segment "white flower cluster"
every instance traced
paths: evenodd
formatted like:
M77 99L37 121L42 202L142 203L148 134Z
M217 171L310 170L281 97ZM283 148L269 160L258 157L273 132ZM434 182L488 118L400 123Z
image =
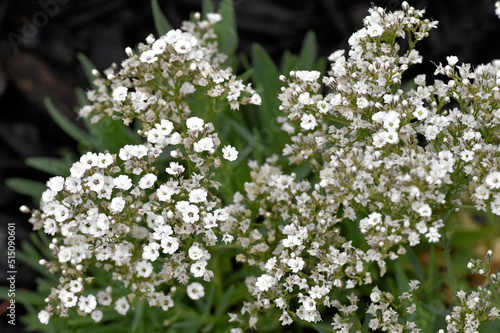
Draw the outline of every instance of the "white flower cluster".
M424 238L431 243L440 242L444 213L460 207L462 194L468 194L478 209L488 209L500 216L500 123L499 62L480 66L473 71L470 64L457 65L458 59L453 56L447 57L448 65L438 65L436 73L448 78L447 82L435 78L433 85L427 85L425 75L415 77L416 89L401 90L401 78L408 67L423 61L414 45L437 26L437 22L422 18L423 12L404 2L400 11L386 12L383 8L373 7L364 21L364 26L349 39L350 49L346 58L343 50L331 54L331 70L321 81L331 90L325 96L319 82L321 74L316 71L291 71L289 77L279 77L286 85L279 96L286 117L279 118L284 132L290 134L292 142L282 151L292 164L306 164L313 170L315 180L297 180L295 174L286 175L269 161L262 167L251 161L252 182L245 184L246 195L236 194L227 225L236 237L236 243L247 250L236 259L261 267L262 275L248 281L249 291L257 298L254 304L245 308L253 316L263 309L277 308L284 313L280 319L284 325L292 322L292 317L311 322L322 320L317 306L338 307L336 295L343 290L372 283L372 263L377 264L381 277L387 271L386 262L406 253L408 246L416 246ZM414 324L390 327L394 316L389 313L377 322L372 322L373 328L398 332L418 330ZM354 242L345 235L352 228L360 230L364 242ZM334 319L335 330L349 331ZM406 39L407 45L400 45Z
M233 74L231 68L222 69L222 64L228 56L218 52L214 26L222 17L218 14L209 14L207 20L201 20L197 14L194 22L184 22L182 30L171 30L167 34L156 39L152 35L147 38L146 43L138 46L139 53L135 54L129 47L125 50L129 57L122 62L119 71L115 66L105 71L103 78L97 71L94 83L97 87L96 91L90 91L86 97L94 104L81 108L80 115L84 117L92 116L91 121L96 122L105 116L122 119L126 126L136 118L141 119L144 130L148 130L163 119L169 119L177 124L187 118L191 111L184 98L199 90L217 101L224 99L236 111L240 104L253 104L260 105L261 99L250 86L246 85Z
M459 305L454 307L452 313L446 316L447 327L446 331L442 329L437 333L456 333L461 332L472 333L477 332L481 323L488 321L494 321L500 318L500 310L497 303L500 284L500 273L490 274L490 266L493 252L490 249L485 256L484 267L482 261L478 259L469 261L468 267L472 273L481 275L488 279L491 284L487 287L478 287L477 291L473 291L468 294L462 290L458 291L456 295L459 301Z
M440 242L448 213L461 207L463 199L472 201L476 208L500 214L500 61L476 67L460 64L456 56L447 57L447 65L438 64L432 85L424 74L415 77L415 87L406 91L401 88L402 75L412 65L423 61L415 47L438 23L422 18L424 12L403 1L402 10L391 12L373 6L360 29L349 38L350 51L337 51L328 58L332 63L327 77L316 71L294 71L280 78L286 85L278 96L285 116L278 119L291 141L282 151L291 163L312 171L305 179L278 166L278 156L269 157L264 165L249 161L251 181L244 184L245 193L235 193L232 205L224 207L216 192L220 184L213 180L222 158L234 162L239 152L231 146L222 147L213 125L192 114L186 98L197 92L215 99L213 106L222 101L238 110L240 104L260 104L260 97L227 69L221 69L225 58L217 51L213 26L221 17L212 13L202 22L197 14L194 21L157 39L150 36L135 55L130 49L121 69L112 68L96 79L97 91L87 94L92 105L82 108L80 114L97 122L104 116L122 119L125 125L139 118L145 143L122 147L118 153L86 153L71 167L71 176L50 178L39 209L30 218L35 227L55 237L50 247L57 261L44 263L51 272L61 272L60 285L47 297L47 306L38 317L45 324L53 314L67 315L69 309L78 307L78 313L100 321L103 307L113 306L119 314L127 314L136 298L167 310L174 306L173 295L180 288L194 301L206 295L201 279L209 282L214 273L209 269L211 246L234 242L238 252L235 260L261 270L244 281L255 301L244 304L239 314L230 313L230 320L241 323L233 332L242 332L243 328L255 328L261 313L276 309L284 326L298 319L312 324L326 319L322 313L330 314L335 332L366 331L357 318L370 318L366 325L373 331L420 332L414 320L417 305L414 295L420 282L411 280L409 290L397 297L376 287L387 270L388 263L424 241L430 243ZM482 321L499 318L499 311L493 306L491 290L482 288L470 294L457 293L460 303L447 318L448 332L475 332ZM105 270L108 279L121 282L128 294L116 293L111 287L95 292L88 272L94 267ZM356 288L370 291L370 303L362 306ZM478 260L469 264L475 273L490 275ZM161 158L169 160L165 171L156 169ZM498 275L490 278L497 293L500 279Z
M95 321L101 320L103 307L113 306L119 314L125 315L136 299L146 300L150 306L157 306L166 311L174 305L173 296L177 290L186 290L188 296L195 300L204 296L204 287L198 280L210 281L214 274L209 268L210 248L219 241L230 242L232 237L220 234L219 225L227 220L228 214L216 194L220 184L213 180L215 169L221 165L220 142L213 125L198 117L191 116L184 98L195 91L195 86L208 87L221 94L209 93L214 98L226 92L232 108L237 108L240 103L255 102L259 99L253 90L236 79L229 69L223 70L219 67L224 58L217 50L213 40L213 26L221 17L217 14L210 14L207 21L196 21L192 26L185 24L192 32L171 31L156 41L148 36L148 45L139 46L140 55L133 55L123 63L123 69L116 73L107 72L107 79L97 79L98 93L90 92L89 97L93 104L82 109L81 115L98 114L96 121L104 114L117 114L127 123L136 117L142 120L143 127L139 132L145 139L144 144L126 145L117 153L85 153L71 168L69 177L54 177L49 180L40 202L40 210L33 212L31 219L35 229L42 229L54 237L50 248L56 261L41 261L52 273L61 272L60 285L46 298L47 306L39 315L41 322L47 323L52 315L67 316L70 309L77 307L80 315L90 314ZM128 292L125 298L122 292L115 295L112 287L96 291L91 272L96 268L104 271L107 282L118 281ZM228 145L222 149L223 158L232 161L237 160L238 150ZM159 160L167 158L166 170L158 170ZM243 97L247 93L254 97Z
M69 177L53 177L47 183L48 188L43 194L40 204L40 211L36 211L31 219L35 229L43 228L47 234L55 235L51 248L57 262L44 262L52 273L62 272L60 284L47 298L48 305L42 317L56 313L63 315L71 308L77 306L83 314L92 313L92 318L99 321L103 314L98 308L113 304L118 312L125 315L130 305L125 297L113 298L111 289L94 294L85 292L87 287L91 288L93 278L86 273L93 267L101 267L108 272L109 279L121 282L135 298L148 300L150 306L159 306L166 310L173 306L172 296L178 283L185 284L199 277L208 282L214 274L206 267L211 256L206 247L216 245L218 224L229 218L225 209L219 208L220 200L208 194L219 185L210 180L211 176L208 170L217 160L211 156L219 145L216 134L209 134L212 130L210 124L201 124L197 129L185 134L172 131L172 123L164 120L154 128L164 127L168 130L144 145L126 146L120 150L119 157L108 153L86 153L71 168ZM176 149L170 153L179 160L171 162L165 172L156 172L153 163L167 145L175 145L184 142L183 148L189 155L185 160L195 161L187 178L181 154ZM203 296L203 286L195 281L186 290L190 298L197 299ZM197 152L196 145L203 140L211 140L209 157L204 149ZM167 290L162 285L171 285L170 291L165 294L163 290ZM188 124L194 119L188 118Z

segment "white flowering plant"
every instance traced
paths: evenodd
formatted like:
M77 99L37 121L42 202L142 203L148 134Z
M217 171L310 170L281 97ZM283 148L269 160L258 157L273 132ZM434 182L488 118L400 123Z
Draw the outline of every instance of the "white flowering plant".
M171 29L153 0L158 37L151 35L135 49L126 48L127 59L100 74L82 57L94 87L81 98L89 102L77 111L91 129L89 136L66 121L47 103L59 123L82 144L82 154L64 170L64 163L43 159L30 160L31 165L58 173L48 180L41 195L39 209L29 210L33 227L40 232L32 238L44 257L27 244L25 260L39 259L44 277L39 286L44 298L26 296L28 329L42 331L99 331L235 332L253 331L384 332L498 332L500 275L493 270L493 252L484 250L484 262L471 250L474 239L495 229L500 209L500 63L496 61L474 67L451 55L437 65L434 76L422 74L405 80L407 68L424 61L415 46L439 24L405 2L393 12L374 6L348 42L350 49L335 51L328 59L330 64L325 74L324 62L315 60L314 36L309 34L299 57L285 55L281 73L258 45L253 48L251 69L238 76L231 67L237 64L234 14L231 1L224 0L216 13L210 1L205 1L203 14L197 13L179 29ZM473 211L483 212L488 222L482 229L469 230ZM467 269L484 283L479 286L469 286Z

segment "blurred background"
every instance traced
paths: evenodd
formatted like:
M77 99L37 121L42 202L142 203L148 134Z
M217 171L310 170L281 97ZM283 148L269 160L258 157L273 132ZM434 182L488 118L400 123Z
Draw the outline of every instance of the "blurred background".
M27 216L20 213L18 207L22 205L34 206L29 197L18 194L4 185L5 179L13 177L25 178L45 182L50 176L25 166L24 159L36 156L58 157L61 147L78 154L76 143L55 124L44 107L44 99L47 95L65 115L77 124L74 108L77 102L73 89L79 86L87 89L89 85L76 57L79 52L86 54L99 70L103 70L115 62L119 63L125 56L124 49L145 40L146 35L155 32L150 1L124 0L1 0L0 8L0 284L5 284L6 261L5 246L7 223L16 223L17 244L28 238L31 228ZM263 46L277 63L285 49L298 53L305 34L310 30L315 30L319 46L319 55L325 57L335 50L348 47L347 40L351 33L360 28L371 2L356 0L234 0L239 40L239 52L248 56L253 42ZM461 62L469 62L475 65L500 58L500 20L494 13L494 0L416 0L409 3L415 7L427 10L426 17L439 20L438 28L418 47L425 60L416 71L432 74L434 66L431 62L446 62L446 55L457 55ZM178 27L192 12L201 10L201 0L159 0L161 8L173 26ZM18 260L17 288L34 288L34 274ZM373 1L374 4L392 10L400 8L401 0ZM0 321L5 325L6 319L4 314ZM21 315L21 309L17 307L17 316ZM13 332L23 331L19 326Z

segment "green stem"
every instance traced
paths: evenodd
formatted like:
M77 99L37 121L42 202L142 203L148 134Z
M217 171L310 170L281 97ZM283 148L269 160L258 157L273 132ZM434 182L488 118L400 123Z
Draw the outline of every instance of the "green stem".
M456 277L454 272L453 265L451 257L451 244L448 244L448 240L446 232L446 225L450 219L453 213L453 209L448 211L447 211L443 219L445 226L443 229L443 245L445 262L446 266L449 285L455 297L457 291L456 282Z

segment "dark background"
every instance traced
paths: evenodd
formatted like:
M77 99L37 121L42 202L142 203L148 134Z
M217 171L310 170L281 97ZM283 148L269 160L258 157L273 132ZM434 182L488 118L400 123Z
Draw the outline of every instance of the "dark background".
M100 71L108 67L113 62L119 63L125 56L124 49L145 40L146 36L155 31L149 1L127 0L108 1L104 0L1 0L0 8L0 284L5 284L5 234L7 222L16 222L17 243L29 236L31 225L27 222L28 216L19 213L18 207L24 204L33 207L30 198L16 193L4 185L5 179L13 177L27 178L45 182L49 175L31 169L24 164L25 158L37 156L58 156L62 146L77 153L76 143L55 124L44 107L43 100L48 95L61 111L77 123L73 108L77 103L73 88L80 86L87 89L89 85L76 57L78 51L87 55ZM319 44L319 55L326 56L340 48L348 49L346 41L352 32L359 29L370 5L370 1L337 0L234 0L240 43L238 52L248 54L252 43L260 43L278 63L285 48L297 52L306 33L310 28L316 32ZM461 61L477 65L500 57L500 20L494 15L494 0L418 0L409 2L418 9L427 8L426 17L439 20L438 29L431 32L431 36L421 43L419 49L425 61L416 70L432 74L435 66L429 61L444 62L447 55L457 55ZM173 27L179 27L182 20L188 19L190 12L200 11L200 0L159 0L160 5ZM17 288L34 288L34 274L18 260ZM398 10L401 1L373 1L376 5ZM7 328L15 332L23 331L20 326ZM5 315L0 315L2 325L7 321ZM40 27L36 29L29 25L36 22ZM18 323L21 310L17 307ZM43 15L45 7L49 15Z

